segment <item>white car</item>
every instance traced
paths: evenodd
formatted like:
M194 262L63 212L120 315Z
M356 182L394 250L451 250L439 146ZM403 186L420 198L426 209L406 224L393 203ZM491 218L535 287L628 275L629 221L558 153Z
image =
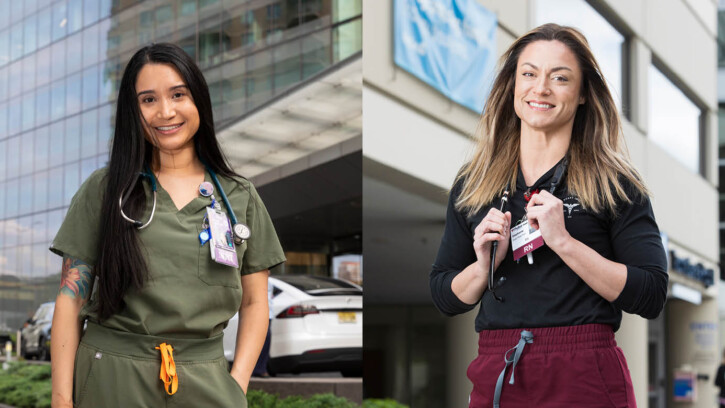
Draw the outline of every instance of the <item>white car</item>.
M267 368L270 374L333 371L341 371L344 376L361 376L362 372L363 312L361 287L346 281L325 277L301 275L274 275L268 279L272 294L271 308L272 310L270 358ZM238 313L230 321L224 332L224 345L225 355L228 361L233 361L238 323Z

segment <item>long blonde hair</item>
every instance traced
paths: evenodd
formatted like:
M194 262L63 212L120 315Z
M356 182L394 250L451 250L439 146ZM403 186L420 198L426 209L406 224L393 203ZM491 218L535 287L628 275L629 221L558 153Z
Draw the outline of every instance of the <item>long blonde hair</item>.
M620 117L613 99L585 37L574 28L552 24L545 24L530 31L515 41L501 57L501 69L496 77L478 126L479 139L471 160L461 170L456 181L462 181L462 189L456 203L457 208L471 214L478 212L486 205L502 194L507 185L515 186L519 166L521 121L514 111L514 91L518 59L524 48L535 41L559 41L568 47L575 55L582 71L582 91L585 101L576 111L568 153L569 165L565 178L569 191L577 196L584 207L596 213L606 210L615 214L617 198L631 204L633 198L627 196L623 181L629 181L639 195L645 196L649 194L639 175L630 162L622 134Z

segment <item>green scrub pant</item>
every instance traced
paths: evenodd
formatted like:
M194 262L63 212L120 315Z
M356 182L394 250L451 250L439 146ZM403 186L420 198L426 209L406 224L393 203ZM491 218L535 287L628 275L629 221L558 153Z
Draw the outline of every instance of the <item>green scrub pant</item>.
M76 356L74 378L74 406L79 408L94 407L154 408L159 407L223 407L247 408L246 398L241 388L228 372L228 363L223 355L222 334L208 339L184 339L142 335L108 329L89 321L87 328L81 340ZM171 396L166 393L163 382L159 377L161 365L161 353L154 348L165 342L172 346L178 379L178 391Z

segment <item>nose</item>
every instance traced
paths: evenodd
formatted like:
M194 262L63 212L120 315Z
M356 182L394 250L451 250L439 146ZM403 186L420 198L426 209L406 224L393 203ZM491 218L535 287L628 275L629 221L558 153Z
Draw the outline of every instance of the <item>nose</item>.
M173 102L166 98L162 98L160 102L158 111L157 112L157 116L161 119L169 119L175 117L175 110Z
M550 93L550 89L548 83L548 79L545 75L541 75L537 80L533 89L536 94L544 95L548 95Z

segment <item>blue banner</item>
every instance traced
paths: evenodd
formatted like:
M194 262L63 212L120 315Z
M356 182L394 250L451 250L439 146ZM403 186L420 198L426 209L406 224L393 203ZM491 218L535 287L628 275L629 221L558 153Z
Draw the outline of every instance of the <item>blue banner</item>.
M452 100L477 112L482 111L494 77L496 65L496 35L497 17L474 0L394 0L394 59L396 64L438 90Z

